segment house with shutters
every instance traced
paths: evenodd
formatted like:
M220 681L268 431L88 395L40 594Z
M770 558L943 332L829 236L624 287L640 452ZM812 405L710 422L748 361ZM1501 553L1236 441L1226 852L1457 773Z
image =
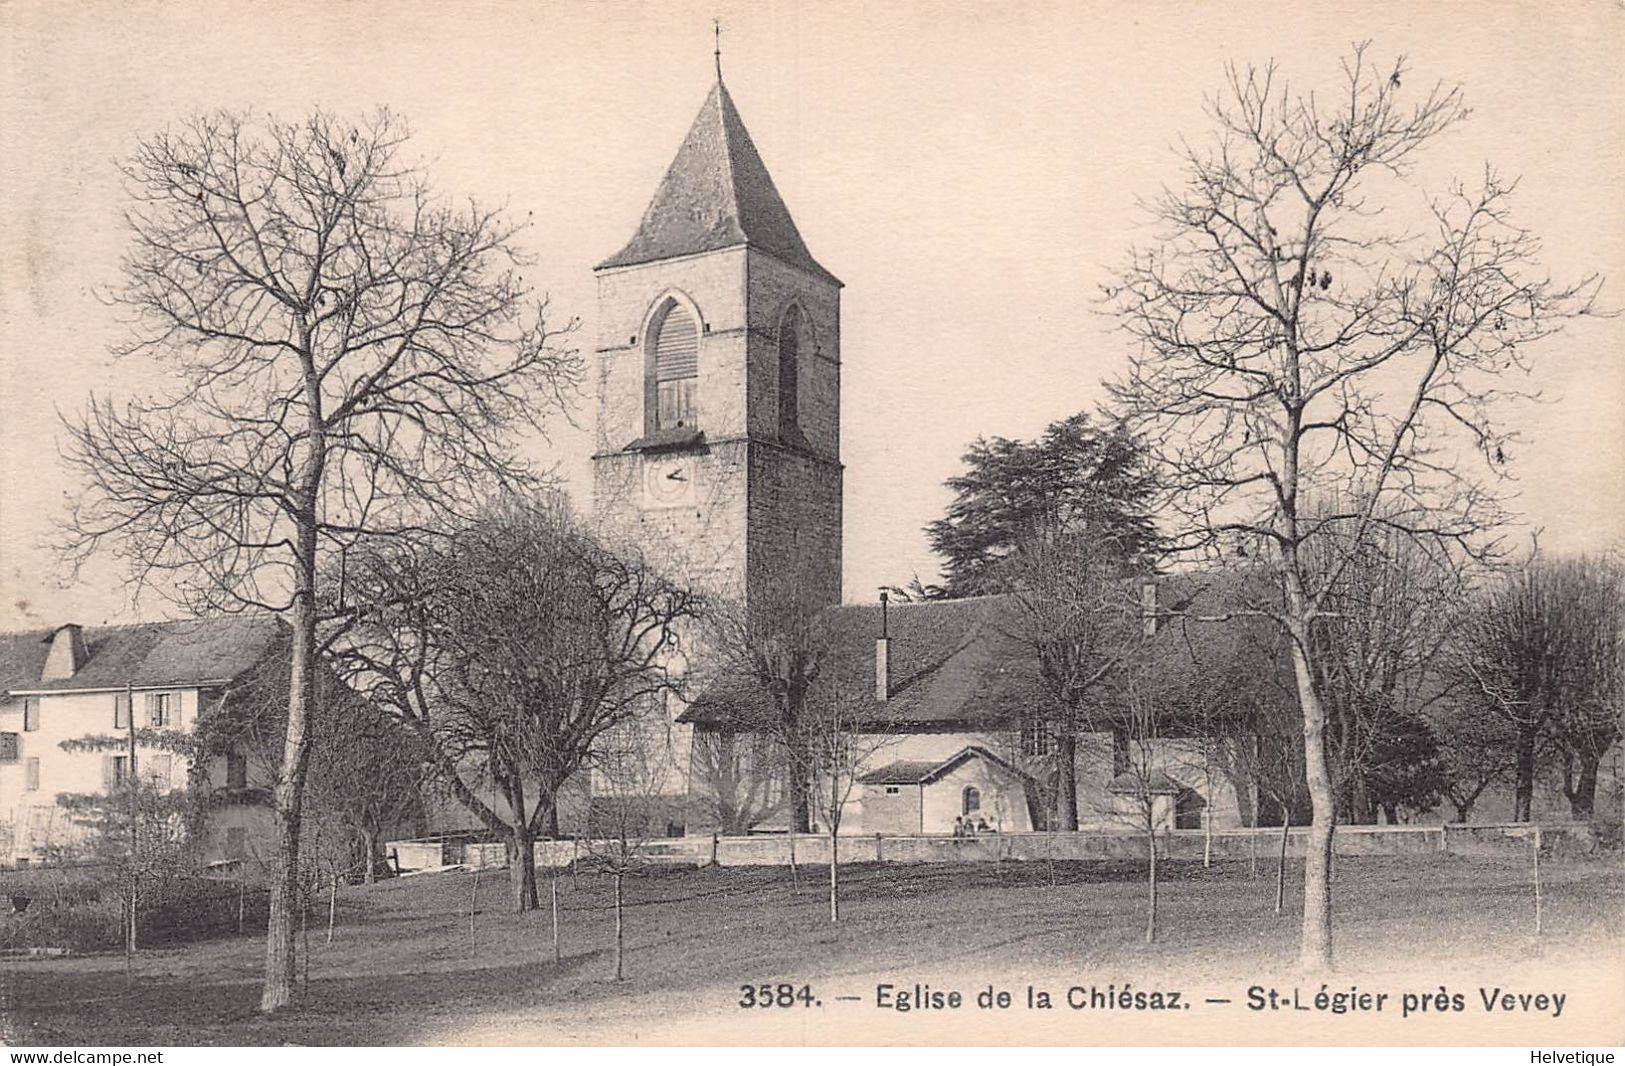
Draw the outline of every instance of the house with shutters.
M132 773L130 753L124 749L78 750L70 743L92 737L120 738L152 731L195 732L206 718L242 694L255 669L285 652L285 626L271 615L233 617L100 627L65 624L49 630L0 633L0 865L27 864L75 843L82 832L57 797L102 793ZM224 750L197 763L174 750L136 744L133 770L160 789L206 788L211 802L205 858L246 860L266 851L270 831L269 778L263 761L247 750Z

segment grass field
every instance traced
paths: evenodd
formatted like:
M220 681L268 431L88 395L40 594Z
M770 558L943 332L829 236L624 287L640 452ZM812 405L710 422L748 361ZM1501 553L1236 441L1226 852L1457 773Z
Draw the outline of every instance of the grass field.
M326 902L311 918L308 984L297 1007L271 1019L256 1013L263 940L251 935L140 954L129 973L122 955L0 963L0 1039L29 1045L356 1044L592 1041L596 1039L721 1039L756 1016L738 1009L739 986L761 982L807 983L824 1002L817 1011L768 1012L777 1027L757 1037L792 1041L840 1039L833 1012L844 1008L874 1020L875 980L953 982L969 992L991 982L1148 980L1169 973L1202 987L1235 989L1239 980L1288 980L1297 946L1297 867L1290 867L1287 915L1272 914L1273 875L1266 862L1252 878L1246 864L1165 863L1160 942L1143 943L1144 872L1134 863L1057 863L1055 885L1044 863L857 867L845 870L844 919L832 928L817 869L805 870L799 894L782 868L667 869L627 881L626 980L614 982L609 882L594 875L561 878L563 960L553 964L548 911L510 915L505 873L483 875L470 928L475 875L458 871L341 889L333 942L325 943ZM1520 974L1537 951L1556 969L1620 959L1625 881L1618 858L1551 864L1545 871L1542 941L1535 945L1529 870L1511 861L1427 856L1338 859L1336 918L1340 981L1353 973L1456 973L1464 967Z

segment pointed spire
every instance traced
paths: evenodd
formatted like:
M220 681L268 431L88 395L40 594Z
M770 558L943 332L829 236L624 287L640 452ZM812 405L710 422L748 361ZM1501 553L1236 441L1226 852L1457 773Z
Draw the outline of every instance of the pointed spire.
M715 46L714 56L717 82L720 84L722 80L721 57L721 50L720 41L721 37L720 18L714 18Z
M720 78L720 43L717 56L718 78L648 206L636 234L622 250L596 267L602 270L747 245L839 286L840 282L812 258Z

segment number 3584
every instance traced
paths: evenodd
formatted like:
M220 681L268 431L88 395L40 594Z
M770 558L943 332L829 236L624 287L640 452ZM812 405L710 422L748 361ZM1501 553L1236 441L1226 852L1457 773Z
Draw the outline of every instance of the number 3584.
M792 983L765 983L756 985L740 985L740 998L738 1004L739 1008L789 1008L802 1007L807 1008L819 1006L820 1002L811 989L810 985L796 985Z

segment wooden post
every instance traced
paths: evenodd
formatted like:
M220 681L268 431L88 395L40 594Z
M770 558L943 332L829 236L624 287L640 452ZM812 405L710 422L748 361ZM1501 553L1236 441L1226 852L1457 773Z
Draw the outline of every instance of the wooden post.
M559 878L556 871L550 881L551 912L553 958L556 966L561 960L558 885Z
M1285 877L1285 865L1287 853L1290 824L1290 816L1283 805L1283 821L1278 860L1277 879L1274 912L1278 915L1282 913L1284 905Z
M614 933L615 939L614 962L615 969L614 978L617 982L622 980L624 975L624 939L622 886L623 872L618 865L614 873Z
M302 875L300 889L300 904L302 951L302 993L308 993L310 957L308 919L310 906L310 888Z
M237 931L240 936L244 930L245 907L246 871L239 867L239 883L237 913Z
M339 875L336 871L332 876L330 890L329 912L326 935L326 943L330 945L333 939L336 911L336 895L339 882Z
M1543 920L1542 903L1542 891L1540 867L1541 833L1540 826L1535 826L1533 839L1533 870L1535 909L1535 937L1538 943L1542 935Z
M477 905L477 896L481 869L480 864L475 864L470 903L469 922L469 937L472 945L475 934L475 928Z

